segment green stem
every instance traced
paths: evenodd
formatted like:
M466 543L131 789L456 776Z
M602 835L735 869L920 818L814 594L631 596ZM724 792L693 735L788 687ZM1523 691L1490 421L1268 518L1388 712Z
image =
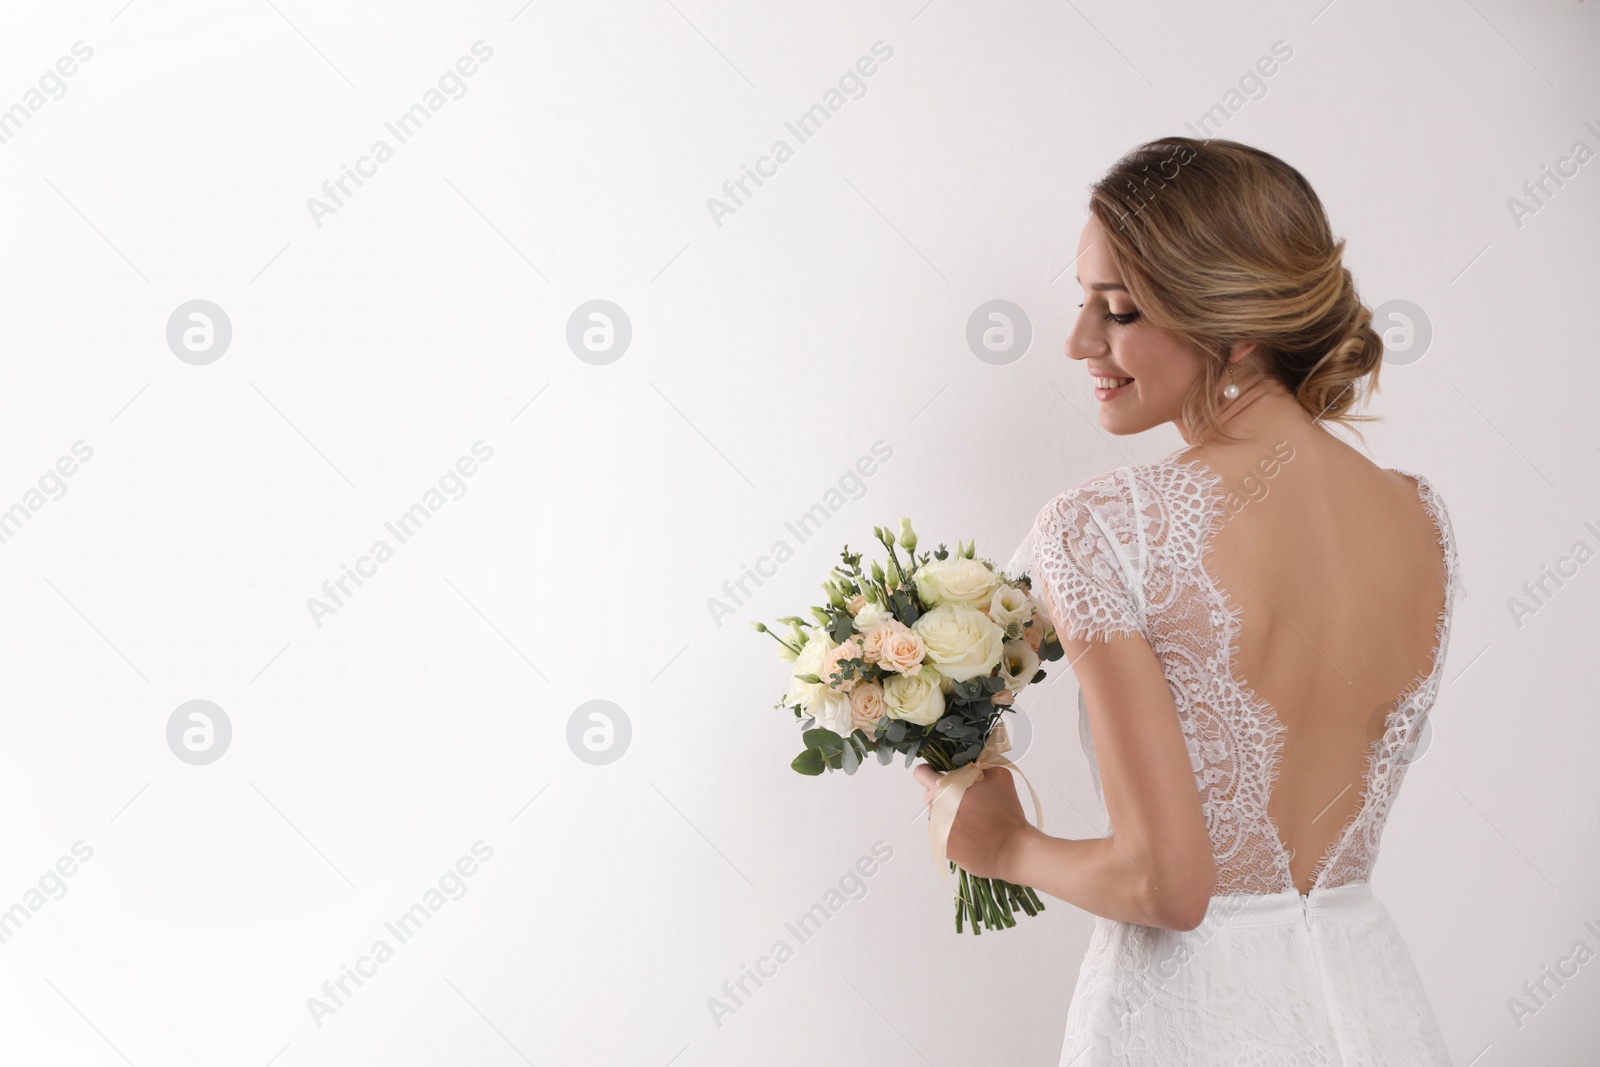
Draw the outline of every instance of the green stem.
M777 633L769 628L765 632L769 634L775 640L786 649L798 656L801 650L779 637Z

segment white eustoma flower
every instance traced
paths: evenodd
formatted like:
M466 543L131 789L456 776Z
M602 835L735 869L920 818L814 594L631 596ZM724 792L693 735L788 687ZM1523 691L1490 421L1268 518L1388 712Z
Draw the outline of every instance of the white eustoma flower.
M827 729L843 738L847 736L855 729L851 699L849 694L822 688L809 710L815 721L817 727Z
M867 602L854 616L854 626L859 633L864 634L890 620L893 616L885 607L878 603Z
M1014 694L1029 684L1040 666L1040 658L1024 640L1005 641L999 665L1001 678L1005 681L1007 687Z
M797 705L807 712L815 714L814 705L828 687L822 673L827 655L838 645L824 629L813 628L808 631L808 641L794 662L794 669L785 703L789 705ZM804 680L803 675L817 676L820 680L816 682Z
M1019 636L1034 613L1034 604L1021 588L1009 585L1003 585L995 590L988 605L988 614L995 623L1006 629L1009 638Z

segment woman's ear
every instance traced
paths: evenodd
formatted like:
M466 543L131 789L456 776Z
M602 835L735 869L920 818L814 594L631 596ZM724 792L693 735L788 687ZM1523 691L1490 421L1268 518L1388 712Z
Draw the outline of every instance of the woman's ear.
M1256 359L1260 352L1260 344L1255 341L1238 341L1232 343L1229 351L1228 362L1236 366L1244 362Z

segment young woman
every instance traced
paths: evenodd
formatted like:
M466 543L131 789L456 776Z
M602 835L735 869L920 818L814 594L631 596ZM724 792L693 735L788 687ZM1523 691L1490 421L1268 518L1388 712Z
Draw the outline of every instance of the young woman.
M1098 916L1068 1015L1062 1065L1448 1065L1444 1042L1402 935L1368 885L1385 821L1439 687L1457 581L1454 539L1443 502L1426 478L1379 466L1329 432L1375 384L1383 353L1317 196L1299 172L1267 153L1233 142L1170 138L1137 147L1094 186L1076 267L1085 298L1065 352L1091 381L1103 429L1122 436L1173 423L1189 446L1157 463L1123 467L1057 497L1043 508L1008 572L1031 577L1034 600L1052 616L1081 689L1111 836L1081 841L1049 837L1027 823L1008 771L990 771L964 795L949 841L949 857L971 873L1034 886ZM926 766L917 773L930 797L939 776Z

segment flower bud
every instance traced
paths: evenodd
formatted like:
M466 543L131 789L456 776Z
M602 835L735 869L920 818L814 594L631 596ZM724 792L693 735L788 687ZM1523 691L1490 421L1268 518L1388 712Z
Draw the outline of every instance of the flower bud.
M917 544L917 537L912 528L910 518L902 517L900 521L898 542L902 548L908 552L914 552Z

